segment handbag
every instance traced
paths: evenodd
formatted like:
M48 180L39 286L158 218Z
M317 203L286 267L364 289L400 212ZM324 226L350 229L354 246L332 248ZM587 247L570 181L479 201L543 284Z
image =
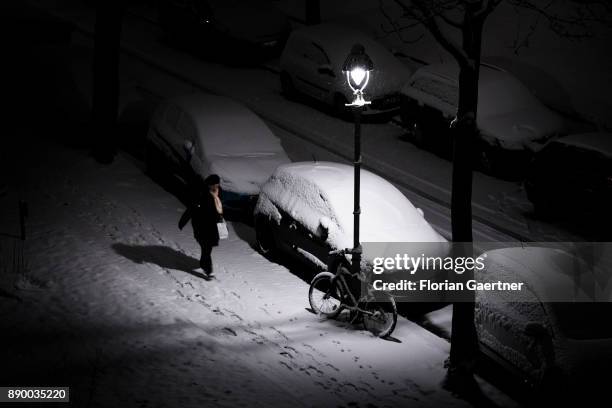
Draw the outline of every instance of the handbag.
M229 234L228 231L227 225L226 225L225 221L222 221L217 223L217 227L219 238L220 239L227 239Z

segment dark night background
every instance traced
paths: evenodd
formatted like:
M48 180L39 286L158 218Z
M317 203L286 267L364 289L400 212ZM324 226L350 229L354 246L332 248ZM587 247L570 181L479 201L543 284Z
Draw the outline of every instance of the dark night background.
M224 95L252 110L278 139L291 162L338 162L353 165L353 115L344 106L347 97L321 88L345 80L330 63L320 64L313 74L327 76L308 97L295 85L306 69L291 78L286 45L292 46L291 33L314 27L315 39L323 48L353 40L324 30L316 40L318 23L355 29L377 42L394 62L387 67L375 58L370 95L384 88L393 89L362 117L363 166L396 186L445 240L505 243L518 249L525 242L544 242L559 249L593 244L569 262L583 262L599 273L594 284L601 298L610 300L610 232L612 227L611 10L606 1L484 1L475 3L497 5L483 24L482 49L477 52L486 67L480 69L481 82L489 69L520 81L536 104L470 122L470 94L478 94L476 81L468 92L467 70L458 78L455 56L431 31L425 10L430 10L442 24L444 35L461 45L461 29L452 28L462 1L31 1L1 5L4 102L0 137L0 386L71 386L71 403L57 406L102 407L166 407L166 406L607 406L612 335L607 313L610 303L489 307L481 297L474 303L398 303L400 318L391 339L378 339L342 315L337 320L321 320L309 310L308 288L317 268L287 256L262 256L252 214L253 200L245 212L226 210L230 234L213 252L215 278L208 279L198 270L199 249L189 227L180 232L176 224L193 195L186 177L174 175L166 164L154 162L151 168L148 133L166 99L196 93ZM417 100L406 84L414 84L419 72L453 72L465 93L432 87L459 108L449 116L433 101ZM506 256L535 274L566 273L567 262L544 250L532 258ZM495 104L520 105L520 94L506 93L503 85L479 93L478 115L495 111ZM506 135L529 134L536 140L544 115L558 130L517 150L509 149ZM481 138L452 138L478 134L500 139L490 145ZM246 164L238 168L254 177L262 170ZM230 124L240 122L229 113L220 115ZM254 134L256 129L245 125L244 134Z

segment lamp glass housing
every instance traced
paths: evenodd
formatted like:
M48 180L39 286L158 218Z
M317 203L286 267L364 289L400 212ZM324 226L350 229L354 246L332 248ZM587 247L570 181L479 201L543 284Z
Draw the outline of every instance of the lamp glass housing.
M368 84L370 76L370 72L373 68L373 63L367 54L366 54L363 46L359 44L355 44L344 62L342 70L346 73L346 77L348 85L353 92L354 100L345 106L351 106L360 107L371 103L370 101L366 101L363 96L363 92Z

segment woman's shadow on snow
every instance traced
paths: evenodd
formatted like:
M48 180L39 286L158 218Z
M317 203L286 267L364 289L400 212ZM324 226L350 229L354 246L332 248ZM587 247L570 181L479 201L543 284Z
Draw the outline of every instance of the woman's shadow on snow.
M147 263L155 264L165 269L171 269L183 271L196 277L206 279L206 275L193 271L199 267L199 260L196 259L181 252L166 246L156 245L133 245L117 243L112 245L113 250L120 255L138 264Z

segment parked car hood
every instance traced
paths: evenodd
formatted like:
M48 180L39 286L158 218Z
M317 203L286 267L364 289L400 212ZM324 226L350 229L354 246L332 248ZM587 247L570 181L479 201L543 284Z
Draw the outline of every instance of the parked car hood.
M279 165L291 162L284 153L261 153L257 154L234 156L214 156L209 158L210 168L210 172L219 175L221 180L221 188L227 191L240 194L251 195L259 194L261 186L270 176Z
M518 110L507 113L495 115L478 115L477 122L479 128L481 132L481 136L484 140L493 145L498 145L504 149L515 150L519 150L526 149L534 151L539 150L550 137L563 132L565 126L563 118L557 114L544 107L536 108Z

